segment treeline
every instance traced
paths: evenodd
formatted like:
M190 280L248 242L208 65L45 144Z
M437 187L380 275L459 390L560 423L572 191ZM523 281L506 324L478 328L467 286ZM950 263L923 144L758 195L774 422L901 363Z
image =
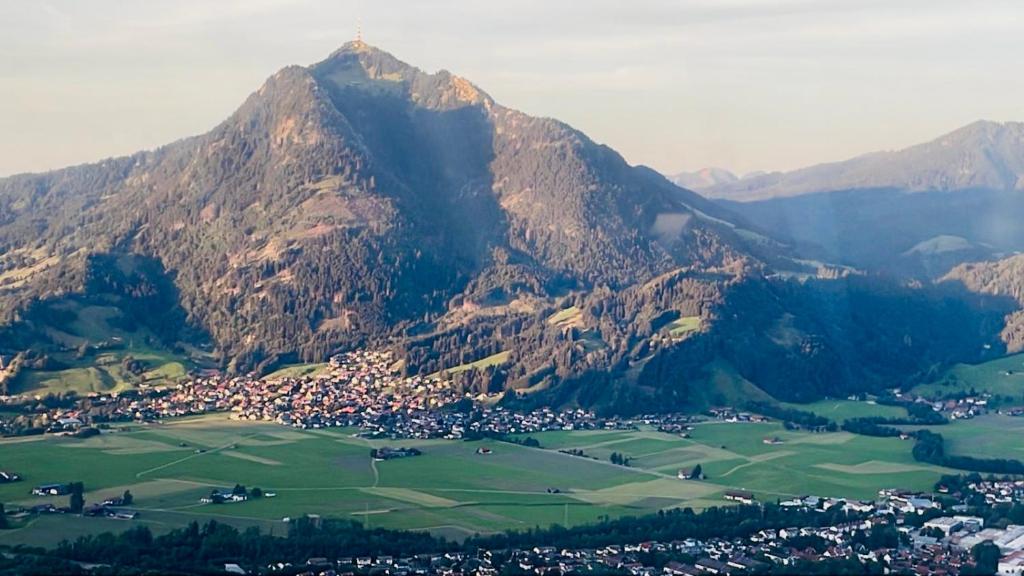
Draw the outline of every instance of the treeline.
M839 510L796 510L768 504L762 506L713 507L698 513L690 509L676 509L640 517L627 517L568 528L558 526L470 538L461 544L425 533L379 529L369 530L352 521L326 519L318 523L305 518L294 521L285 536L266 534L254 527L241 531L213 520L202 526L194 522L187 527L155 537L146 526L139 526L116 535L110 533L82 536L72 542L64 541L54 550L39 554L59 560L107 564L117 568L116 573L128 574L149 571L163 572L171 565L180 573L204 573L230 562L251 568L278 562L302 563L310 557L337 557L339 549L351 556L409 555L458 551L526 549L536 546L554 546L560 548L587 548L652 540L665 542L688 538L744 538L761 530L794 526L809 527L834 525L861 519L860 515Z
M902 401L885 403L888 405L899 406L906 409L909 414L905 417L862 417L846 419L842 426L842 430L863 435L881 437L896 437L905 434L895 426L923 426L944 425L948 423L948 419L929 405L920 403L912 403Z
M825 417L810 412L784 407L780 405L766 402L755 401L746 403L746 409L753 412L788 423L794 424L804 428L817 430L834 431L838 430L837 423Z

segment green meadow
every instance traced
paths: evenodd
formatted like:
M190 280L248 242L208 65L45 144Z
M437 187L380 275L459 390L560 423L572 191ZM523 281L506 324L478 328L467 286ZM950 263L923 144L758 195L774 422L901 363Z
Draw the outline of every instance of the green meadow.
M51 543L77 534L126 528L140 521L160 531L212 518L238 524L285 530L283 519L309 513L353 519L373 526L430 530L454 537L555 523L583 523L603 517L656 511L656 506L640 503L642 496L601 496L610 489L659 480L658 475L500 442L408 441L370 441L354 437L352 430L297 430L268 423L238 422L216 415L114 431L87 439L39 437L0 439L0 468L22 474L22 482L0 485L0 500L10 508L48 502L65 506L68 497L33 497L28 492L38 484L84 481L87 502L96 502L131 489L141 518L131 521L55 516L38 516L1 535L9 543ZM215 488L229 488L238 483L276 493L275 497L230 504L206 505L198 501ZM369 456L370 448L382 446L418 446L423 456L375 463ZM477 455L479 446L491 447L493 454Z
M65 506L68 497L33 497L28 493L35 484L84 481L87 502L96 502L131 489L140 518L131 521L55 515L16 521L16 528L0 534L4 543L54 544L64 538L145 524L158 532L213 518L242 527L259 526L265 530L287 530L285 519L310 514L351 519L375 527L427 530L452 537L553 524L573 525L609 517L644 514L675 507L701 508L726 504L722 494L729 490L749 490L764 502L807 494L872 500L883 487L930 490L941 474L950 471L913 461L910 441L835 433L788 432L779 423L699 423L687 438L651 430L554 431L531 435L541 443L541 449L494 441L471 442L438 440L385 441L360 439L349 429L299 430L268 423L233 421L219 414L155 424L130 426L87 439L39 437L0 439L0 468L23 474L24 481L0 486L0 500L10 508L50 501ZM941 427L953 452L1024 458L1019 440L1024 434L1024 419L991 416ZM237 483L276 493L276 497L229 504L203 504L198 500L215 488L230 488ZM417 446L423 456L374 463L369 456L371 447ZM700 465L708 478L704 481L678 480L677 471ZM877 409L877 405L851 406L844 403L832 411L847 416ZM631 467L614 465L608 460L613 451L631 458ZM558 452L567 449L581 450L584 457ZM492 455L477 454L478 447L491 447ZM813 407L828 412L829 404Z
M917 386L912 391L917 394L927 397L937 398L960 392L968 392L972 390L1010 397L1013 403L1024 404L1024 354L1017 354L974 365L966 364L958 364L947 371L943 376L934 382Z
M23 369L12 382L12 389L17 393L43 394L71 392L82 394L120 391L142 385L155 385L173 383L186 377L188 370L204 360L204 353L194 349L188 358L155 344L159 340L150 331L127 320L117 306L117 298L110 297L108 302L88 302L69 297L47 304L51 314L66 319L59 322L41 323L35 328L50 341L51 348L46 352L58 367L50 369ZM142 373L134 374L124 366L123 360L129 356L143 364Z
M863 401L826 399L807 404L779 403L785 407L810 412L835 421L841 423L848 419L866 417L882 417L891 418L906 417L908 412L902 407L882 405L871 401Z

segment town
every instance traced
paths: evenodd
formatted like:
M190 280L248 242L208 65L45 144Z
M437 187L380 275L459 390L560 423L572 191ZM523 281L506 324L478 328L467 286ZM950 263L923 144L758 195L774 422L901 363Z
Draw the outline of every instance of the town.
M120 393L91 395L52 407L43 405L32 417L35 427L16 431L8 420L4 433L53 433L82 434L81 429L120 422L154 422L162 419L226 411L232 419L271 422L302 429L337 427L359 428L366 437L425 439L432 438L455 439L560 430L634 427L640 424L680 425L693 418L686 415L651 415L624 419L615 417L599 418L592 411L542 408L526 412L515 411L496 404L497 397L474 399L458 393L440 376L401 377L394 369L390 352L357 351L332 357L328 372L314 377L284 378L271 381L249 376L199 376L170 388L132 390ZM20 400L8 398L8 403Z

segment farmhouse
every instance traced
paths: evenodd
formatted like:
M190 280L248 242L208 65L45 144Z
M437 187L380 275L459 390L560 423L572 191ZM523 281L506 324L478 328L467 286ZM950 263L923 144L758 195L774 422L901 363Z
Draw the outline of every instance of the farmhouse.
M48 484L35 487L31 493L36 496L57 496L70 494L70 486L66 484Z
M21 479L19 475L11 472L0 471L0 483L7 483L19 481Z
M682 468L678 470L677 474L677 478L681 480L702 480L706 478L702 471L698 468Z
M745 504L752 504L756 499L753 493L745 491L726 491L723 497L727 500L738 502Z
M773 437L767 437L763 439L763 444L770 445L775 445L782 444L783 440L777 436Z
M382 448L376 448L371 450L371 456L374 460L379 461L418 456L422 454L421 450L414 448L400 448L396 449L386 447Z
M476 449L476 454L481 455L489 455L493 453L492 449L485 447L480 447Z
M242 491L229 491L214 489L209 496L201 498L200 502L206 504L217 504L226 503L243 502L248 500L248 494Z

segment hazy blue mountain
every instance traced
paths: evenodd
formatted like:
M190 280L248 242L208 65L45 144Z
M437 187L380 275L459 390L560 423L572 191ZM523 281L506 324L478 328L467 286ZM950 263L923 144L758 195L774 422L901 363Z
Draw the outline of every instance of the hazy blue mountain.
M765 174L702 190L772 235L789 243L805 258L819 259L869 270L927 278L938 278L958 263L1000 257L1024 249L1024 179L1024 123L977 122L927 143L894 152L877 152L842 162L820 165L791 172Z
M705 196L746 201L814 193L859 189L895 189L918 192L926 191L985 190L1011 191L1024 189L1024 123L977 121L931 141L895 151L875 152L844 161L817 165L789 172L773 172L715 185L705 189Z

